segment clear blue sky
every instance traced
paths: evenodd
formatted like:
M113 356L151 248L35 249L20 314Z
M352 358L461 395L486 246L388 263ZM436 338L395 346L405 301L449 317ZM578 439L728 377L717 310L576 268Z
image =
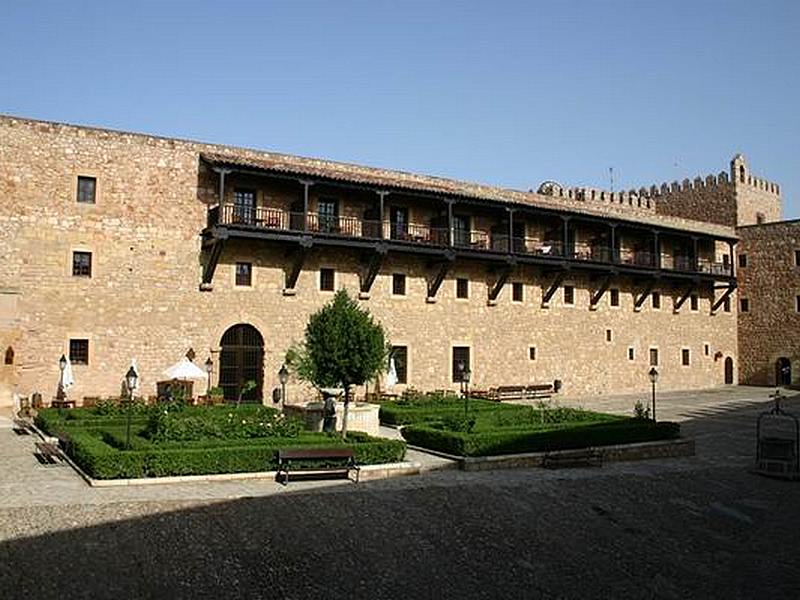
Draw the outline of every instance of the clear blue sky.
M613 165L617 190L726 170L733 153L744 152L755 174L783 184L786 218L800 218L800 2L488 2L255 2L30 2L3 0L0 28L0 113L220 142L408 170L528 189L549 178L571 185L608 186L608 168Z

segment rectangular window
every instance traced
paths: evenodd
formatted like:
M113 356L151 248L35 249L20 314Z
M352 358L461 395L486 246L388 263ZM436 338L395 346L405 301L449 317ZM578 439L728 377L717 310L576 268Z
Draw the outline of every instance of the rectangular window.
M89 341L86 339L71 339L69 342L69 356L71 364L76 364L87 365L89 361Z
M797 295L796 298L796 311L799 312L800 312L800 295Z
M393 360L398 384L408 384L408 375L407 346L392 346L390 357L390 368L392 359Z
M620 306L620 300L619 289L610 289L610 304L612 307L616 307Z
M681 362L683 366L689 366L690 364L690 350L686 348L684 348L681 352Z
M610 329L606 329L606 342L611 342L612 340L612 330Z
M468 279L464 278L457 278L456 281L456 297L460 299L464 299L468 298L469 292L469 283Z
M72 259L72 275L82 277L92 277L92 253L83 251L74 251Z
M512 287L512 300L515 302L523 302L524 296L524 286L522 282L513 282Z
M653 293L652 291L652 308L655 309L660 309L661 307L661 297L659 292L654 291Z
M650 348L649 353L649 358L650 366L658 366L659 362L658 349L656 348Z
M319 231L327 233L339 233L338 205L338 200L331 198L319 198L318 205Z
M723 303L723 308L724 312L729 312L731 311L731 307L730 296L726 297Z
M406 278L405 274L396 273L392 275L392 295L404 296L406 293Z
M740 301L740 311L743 313L749 312L749 299L745 298L741 298Z
M635 357L635 352L633 347L629 347L627 352L629 361L633 361Z
M462 378L463 372L469 368L471 372L470 359L470 348L465 346L461 347L453 347L452 354L452 382L461 382Z
M800 250L795 250L794 254L795 260L795 266L800 266Z
M320 268L320 291L334 291L335 283L335 273L333 269L329 268Z
M563 291L564 305L574 305L574 286L564 286Z
M253 224L255 220L255 216L256 194L255 190L236 188L234 191L234 196L233 217L234 223L245 224Z
M706 356L710 356L710 345L706 343L705 345L704 343L704 355Z
M235 286L251 286L252 282L252 263L238 262L236 263L235 282Z
M96 177L79 176L77 182L77 202L82 203L96 203Z
M747 267L747 255L745 254L740 254L738 257L738 266L741 268Z
M529 359L533 361L536 360L536 347L534 346L530 346L529 349Z
M699 302L698 297L695 293L690 296L690 307L692 311L698 311Z

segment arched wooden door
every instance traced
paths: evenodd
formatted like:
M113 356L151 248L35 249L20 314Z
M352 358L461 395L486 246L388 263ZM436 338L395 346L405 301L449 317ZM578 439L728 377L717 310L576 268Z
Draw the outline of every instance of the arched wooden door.
M241 389L247 381L251 380L256 383L255 389L245 392L242 397L242 401L253 402L261 402L262 398L264 345L263 338L256 328L248 324L238 324L228 329L223 335L220 344L221 348L219 376L219 386L223 389L225 401L236 402Z
M734 382L734 368L733 359L730 357L726 357L724 364L724 383L727 385L732 385Z
M776 385L787 386L791 384L792 377L791 370L791 363L789 359L785 357L781 357L776 361L775 368L775 379Z

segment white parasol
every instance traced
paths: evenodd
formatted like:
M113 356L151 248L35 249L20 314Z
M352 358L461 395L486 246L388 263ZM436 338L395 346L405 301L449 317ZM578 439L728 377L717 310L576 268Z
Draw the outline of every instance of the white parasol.
M179 362L165 370L164 373L169 379L181 379L185 380L194 379L206 379L208 374L185 357Z
M394 357L391 357L389 363L389 368L386 380L387 389L391 389L398 383L398 379L395 361Z
M71 363L68 356L66 358L66 364L63 372L62 379L62 387L65 392L75 383L71 367Z

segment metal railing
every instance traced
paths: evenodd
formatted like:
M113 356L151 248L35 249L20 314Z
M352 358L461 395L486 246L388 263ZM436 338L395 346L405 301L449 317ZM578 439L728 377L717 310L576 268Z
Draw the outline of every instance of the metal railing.
M313 233L319 235L391 240L396 242L441 247L452 247L481 251L566 259L600 263L616 264L718 275L731 275L730 263L722 263L702 258L696 259L683 255L656 254L652 252L582 243L573 243L566 246L561 241L494 233L483 230L462 230L417 223L408 223L363 219L355 216L294 212L276 208L243 206L232 203L208 207L207 226L228 225L262 229Z

